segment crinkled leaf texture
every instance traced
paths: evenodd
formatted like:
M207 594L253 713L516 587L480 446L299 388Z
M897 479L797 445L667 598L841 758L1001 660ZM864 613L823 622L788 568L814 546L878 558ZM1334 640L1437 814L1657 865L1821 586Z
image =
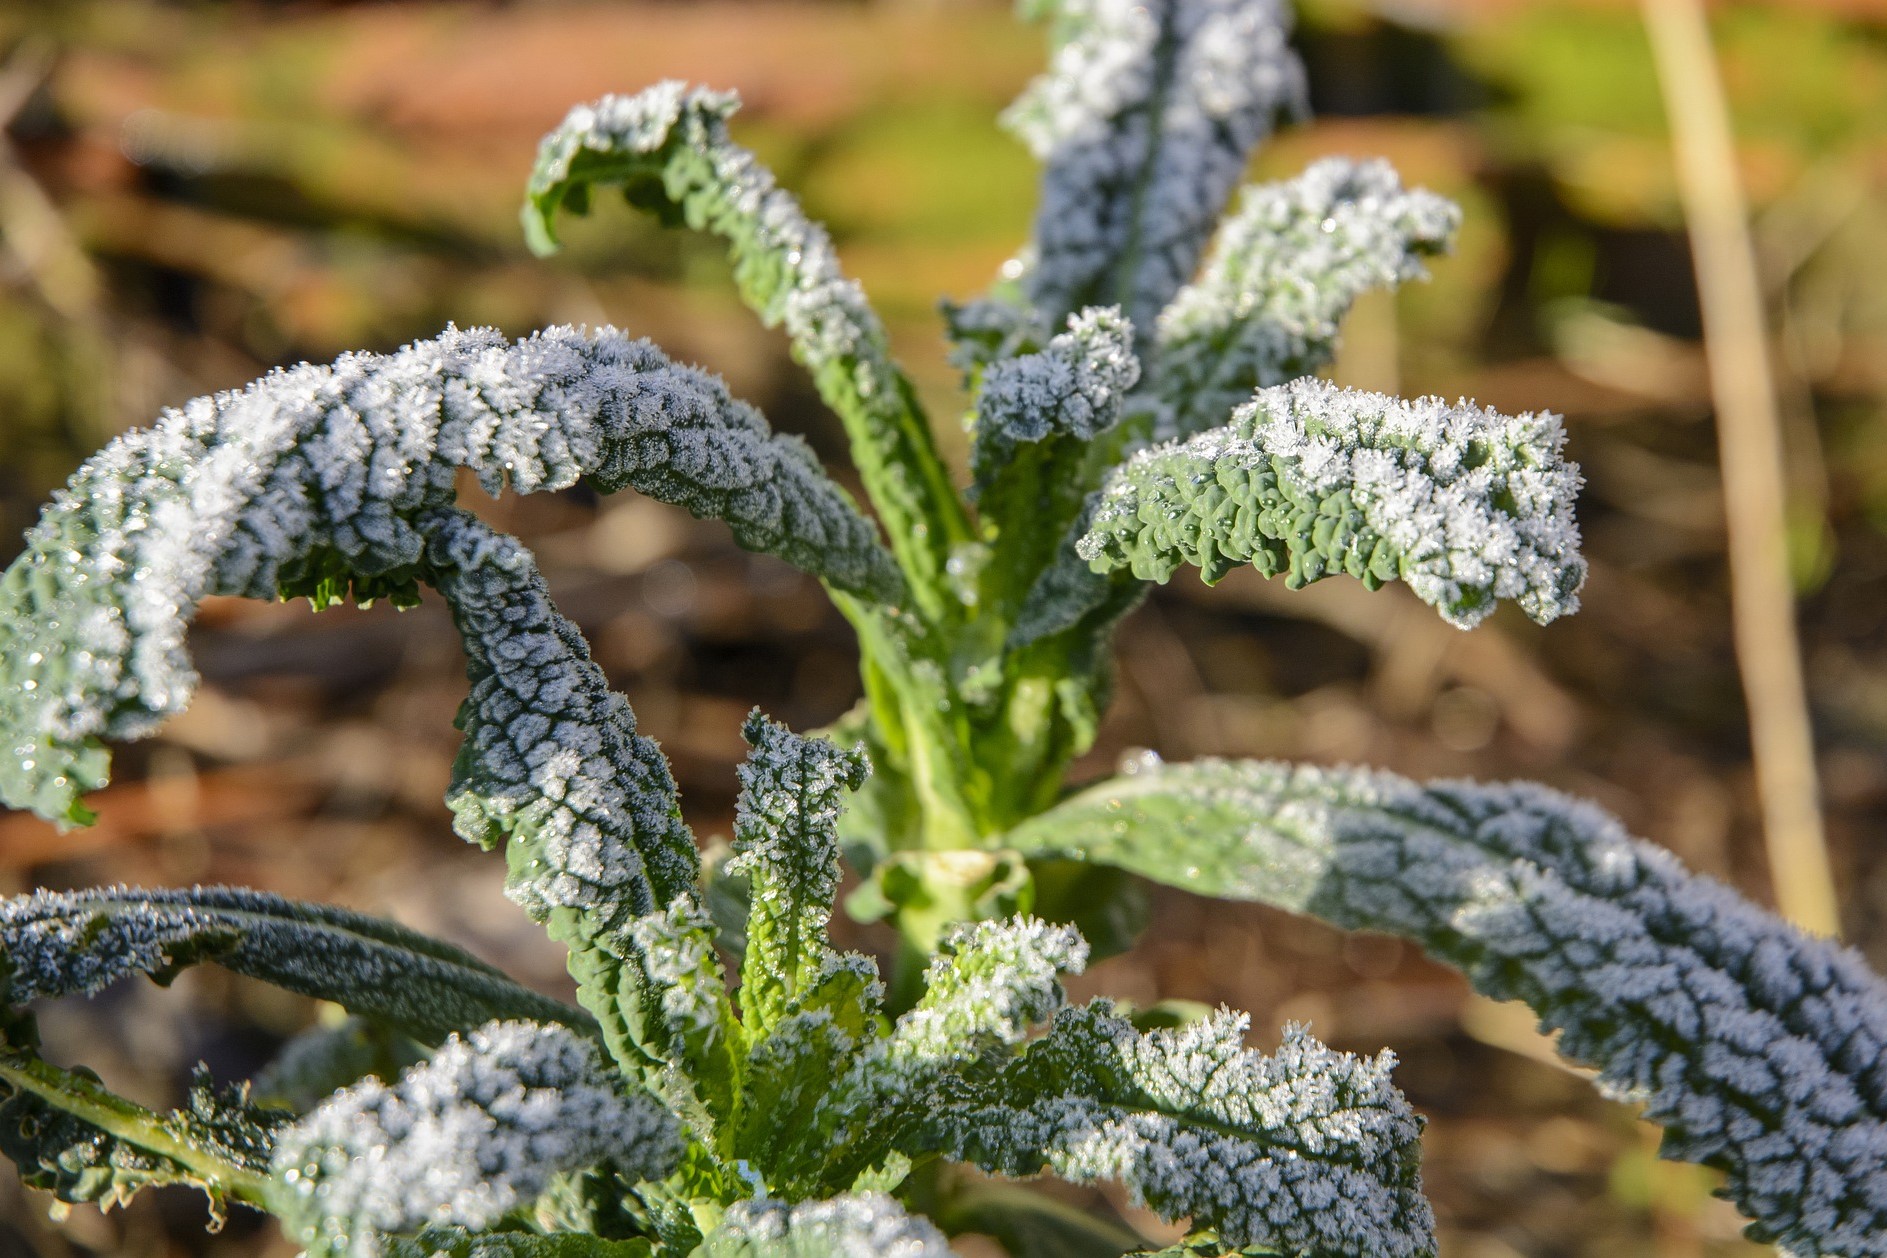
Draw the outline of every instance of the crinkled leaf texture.
M1051 326L1083 306L1117 304L1135 327L1148 334L1158 313L1192 273L1252 150L1268 135L1279 112L1302 110L1305 92L1302 67L1288 44L1288 13L1279 0L1054 0L1023 7L1051 19L1051 64L1005 115L1005 122L1045 164L1041 201L1021 286L1028 299Z
M1724 1169L1729 1195L1754 1222L1750 1233L1800 1255L1877 1255L1887 1222L1887 987L1854 952L1803 935L1715 882L1689 873L1669 854L1632 838L1605 813L1540 786L1442 782L1423 786L1383 773L1213 761L1168 767L1147 759L1137 771L1079 794L1013 832L1008 840L1023 851L1076 854L1209 895L1264 901L1350 927L1405 935L1463 971L1488 995L1528 1002L1569 1057L1596 1065L1609 1095L1646 1104L1646 1116L1666 1127L1665 1155Z
M560 208L586 212L593 187L619 186L630 204L724 238L730 245L739 293L768 325L784 325L796 355L847 428L855 461L906 571L919 576L909 593L922 607L941 593L950 545L968 538L967 522L910 385L891 356L885 331L858 284L844 275L831 240L749 151L730 141L726 122L740 105L737 96L666 81L633 96L610 96L576 108L541 143L522 212L526 235L536 250L547 253L557 247L553 224Z
M830 1199L792 1204L776 1200L736 1202L697 1252L698 1258L952 1258L953 1253L942 1234L928 1221L908 1214L897 1202L880 1193L858 1193Z
M141 737L186 704L195 680L183 645L186 624L204 596L308 594L320 604L347 595L411 600L427 566L425 521L450 505L457 469L473 470L489 492L560 490L587 476L602 489L630 488L728 522L744 546L775 552L865 599L895 600L902 585L873 528L798 439L772 434L756 411L730 397L721 381L612 330L557 328L511 343L492 330L450 331L390 355L348 354L329 366L302 365L166 412L155 426L120 437L80 468L29 535L27 550L0 581L0 730L11 753L0 768L0 801L66 820L88 819L76 797L105 779L100 739Z
M679 1159L683 1139L674 1118L649 1096L623 1094L620 1080L589 1043L561 1027L502 1021L448 1041L425 1062L407 1071L392 1086L372 1078L338 1093L280 1134L272 1164L279 1188L273 1206L316 1258L370 1258L383 1252L382 1235L447 1225L486 1228L536 1201L556 1177L606 1162L630 1182L667 1176Z
M1181 564L1194 564L1209 583L1247 562L1267 577L1283 573L1293 588L1344 572L1372 587L1397 577L1459 628L1473 627L1509 598L1542 624L1575 609L1585 570L1572 510L1581 475L1562 455L1564 434L1557 417L1544 413L1507 417L1465 402L1452 406L1434 398L1406 401L1307 378L1260 391L1223 427L1140 452L1112 472L1095 500L1077 549L1098 574L1126 570L1142 580L1165 581Z
M1424 258L1446 251L1461 220L1457 206L1425 190L1404 190L1388 162L1329 158L1317 162L1293 180L1249 188L1219 234L1197 280L1184 287L1160 315L1149 380L1159 403L1159 436L1186 436L1219 424L1256 389L1311 374L1334 358L1340 321L1360 294L1425 276Z
M950 1155L1005 1174L1029 1174L1047 1168L1072 1181L1120 1180L1141 1201L1168 1218L1191 1216L1235 1246L1271 1246L1293 1254L1353 1254L1401 1258L1434 1253L1433 1218L1419 1185L1420 1120L1389 1081L1390 1054L1368 1061L1330 1051L1298 1026L1287 1027L1279 1053L1268 1057L1245 1048L1246 1017L1224 1012L1181 1028L1140 1033L1103 1003L1061 1012L1046 1036L1028 1046L988 1091L999 1099L968 1098L938 1107L926 1130Z
M431 1044L499 1018L559 1022L593 1035L595 1023L581 1012L530 991L462 950L381 920L337 908L299 903L241 888L200 887L174 890L101 889L70 892L42 892L0 902L0 944L13 968L8 995L15 1002L76 994L92 995L129 974L146 974L164 982L185 966L208 961L304 995L332 1001Z

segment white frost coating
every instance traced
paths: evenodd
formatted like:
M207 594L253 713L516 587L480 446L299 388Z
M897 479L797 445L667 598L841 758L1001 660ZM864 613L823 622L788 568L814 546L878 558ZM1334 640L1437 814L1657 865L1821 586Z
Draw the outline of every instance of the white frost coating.
M1887 1230L1887 986L1856 952L1805 935L1712 880L1690 873L1669 853L1635 839L1598 808L1533 784L1415 783L1386 773L1305 768L1262 762L1152 765L1076 796L1010 836L1022 851L1079 852L1209 894L1261 900L1351 927L1405 935L1463 971L1489 996L1526 1001L1570 1058L1596 1065L1608 1094L1645 1105L1646 1117L1666 1128L1665 1156L1720 1167L1728 1173L1727 1193L1755 1223L1752 1234L1800 1255L1880 1255Z
M1116 300L1144 335L1174 292L1189 278L1252 149L1266 137L1278 112L1302 108L1305 92L1302 67L1287 43L1288 15L1280 0L1065 0L1053 8L1059 39L1048 69L1009 110L1004 121L1047 164L1035 230L1035 261L1022 283L1035 305L1054 320L1086 304Z
M954 1255L942 1234L928 1221L908 1214L896 1201L880 1193L858 1193L825 1200L790 1204L776 1200L739 1201L728 1209L719 1228L703 1245L707 1258L950 1258Z
M994 1046L1019 1044L1030 1028L1059 1009L1064 998L1058 975L1085 970L1089 945L1072 926L1053 925L1031 917L954 926L940 942L940 952L927 967L925 995L897 1023L875 1067L912 1077L932 1072L944 1065L969 1060Z
M341 1091L281 1134L273 1161L276 1178L293 1198L286 1210L313 1253L345 1258L371 1258L381 1250L380 1232L407 1232L443 1223L483 1228L536 1199L556 1176L607 1161L631 1180L663 1177L680 1154L680 1135L672 1117L649 1098L625 1096L590 1044L559 1028L513 1022L490 1024L464 1039L455 1036L391 1087L374 1078Z
M629 935L644 958L644 968L660 997L660 1016L671 1034L680 1039L712 1041L719 1038L721 1013L726 1001L725 978L713 942L713 925L705 910L692 903L678 900L666 909L643 915L631 925Z
M1307 378L1259 391L1227 424L1181 442L1143 450L1111 473L1076 549L1100 570L1131 566L1138 576L1163 580L1182 562L1196 562L1214 580L1235 562L1262 561L1268 550L1288 550L1293 579L1309 581L1352 562L1360 575L1398 576L1457 627L1470 628L1490 614L1497 599L1511 599L1541 623L1576 610L1585 572L1572 506L1582 477L1561 454L1565 436L1557 417L1545 412L1508 417L1463 401L1452 406L1434 397L1407 401ZM1232 493L1253 495L1233 506Z
M1457 206L1425 190L1405 191L1388 162L1326 158L1292 180L1249 188L1216 240L1197 280L1181 289L1159 318L1153 386L1164 404L1162 437L1183 436L1220 422L1253 390L1312 373L1334 354L1340 321L1357 297L1372 288L1390 287L1427 274L1422 259L1446 249L1461 219Z
M487 847L508 839L528 845L529 858L512 860L506 893L541 922L561 908L582 910L589 934L609 942L619 956L630 918L677 899L693 899L698 863L692 837L680 818L672 776L657 744L639 733L627 701L610 689L578 629L556 610L528 549L461 510L440 510L416 521L429 538L426 557L432 580L450 607L466 648L470 689L460 720L466 734L447 794L459 835Z
M0 591L5 631L0 724L15 758L0 774L0 795L51 813L64 812L102 766L86 765L85 739L141 737L185 704L196 680L183 645L185 627L200 599L213 593L273 598L283 586L312 592L337 575L410 592L425 543L415 519L450 503L457 469L472 469L489 492L559 490L587 475L609 490L626 486L729 522L742 544L779 553L840 586L873 598L892 597L900 585L894 566L869 524L798 439L772 434L756 411L732 398L719 380L607 328L588 333L563 326L512 343L492 330L451 331L388 355L348 353L329 366L302 365L164 413L154 427L122 436L80 469L47 510Z
M1419 1187L1419 1119L1390 1080L1391 1054L1367 1060L1333 1052L1296 1025L1287 1026L1279 1052L1268 1057L1245 1047L1248 1018L1224 1011L1185 1027L1142 1034L1102 1004L1064 1012L1045 1038L1030 1046L1005 1083L1018 1097L1009 1104L965 1106L936 1120L952 1154L1007 1174L1030 1174L1046 1167L1074 1182L1118 1181L1166 1218L1193 1216L1196 1224L1215 1228L1228 1246L1273 1246L1286 1252L1411 1258L1434 1252L1433 1217Z
M1118 421L1127 394L1140 377L1140 365L1132 350L1133 329L1115 307L1089 308L1069 318L1066 331L1054 337L1041 352L995 361L985 372L976 405L973 471L980 491L1009 465L1018 444L1038 442L1057 434L1088 442Z

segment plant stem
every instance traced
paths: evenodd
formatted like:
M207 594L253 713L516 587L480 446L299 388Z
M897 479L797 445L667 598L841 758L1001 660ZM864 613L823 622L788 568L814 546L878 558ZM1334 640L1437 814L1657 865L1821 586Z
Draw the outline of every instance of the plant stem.
M1724 93L1701 0L1641 0L1671 126L1679 188L1691 241L1718 432L1728 535L1734 638L1746 698L1769 865L1779 907L1795 923L1823 936L1839 935L1839 911L1819 806L1816 765L1788 562L1782 446L1761 296Z

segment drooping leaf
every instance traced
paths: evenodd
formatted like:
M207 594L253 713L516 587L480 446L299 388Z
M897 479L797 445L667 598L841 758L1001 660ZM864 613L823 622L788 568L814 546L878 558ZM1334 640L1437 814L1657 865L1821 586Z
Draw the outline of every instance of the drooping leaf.
M1391 287L1426 274L1422 259L1446 250L1461 219L1457 206L1424 190L1405 191L1387 162L1328 158L1289 181L1252 187L1220 232L1197 280L1183 287L1160 317L1149 379L1161 404L1160 437L1186 436L1218 425L1255 390L1314 373L1334 357L1340 322L1358 296L1372 288Z
M1042 195L1020 286L1051 327L1083 306L1116 304L1146 339L1157 315L1192 272L1253 149L1268 135L1279 112L1302 110L1305 93L1302 68L1287 42L1289 14L1277 0L1061 0L1023 5L1024 14L1051 20L1051 66L1008 111L1003 120L1045 164Z
M847 427L855 463L906 572L914 576L910 593L927 611L936 612L951 547L969 538L968 525L910 385L890 355L885 331L856 282L845 277L829 237L751 154L728 137L727 120L738 107L738 98L669 81L632 96L612 96L576 108L541 142L522 214L527 238L541 254L556 249L554 219L561 208L584 212L595 187L618 186L632 205L727 240L740 294L768 325L785 325L796 357L809 369L821 394Z
M889 1197L874 1193L863 1193L795 1204L774 1200L741 1201L729 1208L721 1223L697 1251L698 1258L952 1258L953 1253L941 1233L926 1220L912 1216Z
M270 1204L315 1258L374 1258L382 1252L382 1235L445 1225L486 1228L536 1199L556 1176L606 1162L631 1181L666 1176L681 1154L682 1137L673 1117L647 1095L628 1095L589 1042L555 1026L511 1022L491 1024L462 1039L456 1036L391 1086L373 1078L342 1091L279 1134L272 1161L277 1188Z
M755 411L732 399L718 380L608 329L588 334L562 327L511 344L492 330L452 331L389 355L349 354L329 366L304 365L165 412L155 426L120 437L80 468L29 535L27 549L0 581L0 733L11 753L0 764L0 801L70 822L89 819L77 796L106 780L101 740L142 737L186 704L195 682L183 636L199 600L213 593L266 598L304 594L323 604L346 596L414 600L427 540L420 521L451 503L456 470L471 469L490 492L557 490L587 476L604 489L628 487L729 521L742 544L779 553L868 600L895 599L899 577L870 525L797 439L771 434Z
M742 729L753 750L738 771L741 787L735 822L734 856L728 872L746 875L751 893L740 994L742 1019L750 1035L760 1035L815 985L834 953L825 933L839 881L840 852L836 826L847 794L862 785L870 769L861 747L848 751L822 739L804 738L754 712Z
M987 1179L969 1181L967 1176L958 1176L932 1209L928 1204L925 1209L948 1235L972 1233L994 1237L1013 1258L1117 1258L1144 1243L1136 1233L1117 1222L1026 1187Z
M1141 1201L1171 1220L1188 1216L1237 1245L1273 1245L1291 1254L1402 1258L1434 1253L1433 1218L1419 1183L1419 1119L1389 1080L1390 1054L1369 1062L1325 1048L1300 1027L1287 1027L1282 1048L1269 1057L1245 1048L1246 1017L1225 1012L1180 1028L1140 1033L1103 1002L1060 1013L1047 1035L1027 1048L991 1090L997 1099L971 1096L932 1113L923 1136L948 1154L1001 1174L1033 1174L1047 1167L1072 1182L1120 1181Z
M1081 793L1007 837L1018 848L1083 856L1204 894L1262 901L1353 927L1403 935L1464 972L1487 995L1529 1003L1569 1057L1598 1067L1607 1094L1646 1104L1646 1116L1666 1127L1665 1156L1719 1167L1728 1173L1727 1193L1755 1223L1751 1234L1802 1255L1866 1253L1887 1230L1887 1187L1878 1171L1887 1155L1887 986L1856 953L1806 936L1628 833L1603 812L1538 785L1418 784L1386 774L1215 760L1168 767L1147 760L1135 772Z
M1544 413L1509 417L1466 403L1450 406L1434 398L1407 401L1306 379L1260 391L1223 427L1142 451L1109 474L1076 549L1098 573L1126 570L1144 580L1165 581L1181 564L1195 564L1209 583L1245 562L1267 577L1284 573L1292 588L1344 572L1372 587L1397 577L1459 628L1473 627L1506 598L1543 623L1577 609L1585 569L1571 507L1582 478L1560 453L1565 438L1557 417Z
M0 943L12 965L10 998L16 1001L97 992L123 977L144 973L165 982L181 968L207 961L298 993L337 1003L429 1043L499 1018L559 1022L593 1035L596 1025L584 1013L531 991L460 949L392 923L333 907L293 902L268 894L229 886L170 890L109 889L39 893L0 902Z

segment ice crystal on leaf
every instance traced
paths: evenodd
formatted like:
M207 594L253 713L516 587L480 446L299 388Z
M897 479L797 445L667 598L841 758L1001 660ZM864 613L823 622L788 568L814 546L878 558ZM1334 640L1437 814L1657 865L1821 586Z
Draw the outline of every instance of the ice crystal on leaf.
M929 1222L909 1215L897 1202L880 1193L861 1193L825 1200L791 1204L776 1200L738 1202L728 1210L719 1227L705 1241L700 1251L701 1258L954 1258L942 1234Z
M373 1078L338 1093L280 1135L275 1154L276 1173L290 1198L282 1208L315 1258L368 1258L381 1252L381 1234L452 1223L480 1229L533 1202L556 1176L606 1162L630 1180L660 1178L672 1169L681 1149L674 1119L650 1099L625 1095L590 1043L555 1027L513 1022L491 1024L462 1039L456 1036L391 1086Z
M1092 308L1070 317L1066 331L1054 337L1041 352L1005 359L988 367L977 400L973 472L978 489L985 487L1016 457L1016 446L1062 435L1086 443L1118 421L1128 392L1139 379L1140 366L1132 351L1132 328L1115 308Z
M1197 280L1183 288L1160 315L1151 381L1161 403L1161 436L1185 436L1220 423L1255 390L1310 374L1335 355L1339 323L1357 297L1372 288L1391 287L1426 274L1423 259L1447 249L1461 216L1454 204L1423 190L1405 191L1388 162L1328 158L1314 164L1294 180L1250 187L1218 236Z
M1252 149L1265 138L1279 112L1302 109L1305 91L1302 67L1287 43L1288 17L1279 0L1060 0L1029 6L1050 19L1053 48L1050 67L1006 113L1005 122L1045 164L1031 263L1021 283L1031 302L1053 322L1086 305L1116 303L1144 335L1177 289L1189 278Z
M1418 1184L1420 1120L1389 1081L1390 1054L1368 1061L1333 1052L1296 1026L1286 1027L1281 1050L1269 1057L1244 1047L1247 1019L1225 1011L1181 1028L1141 1034L1103 1003L1061 1013L1046 1036L1029 1046L989 1090L1006 1100L945 1106L929 1120L952 1155L1007 1174L1030 1174L1045 1166L1075 1183L1117 1180L1166 1218L1192 1216L1234 1246L1262 1245L1297 1254L1373 1254L1405 1258L1434 1252L1433 1218Z
M1206 894L1261 900L1350 927L1403 934L1466 972L1482 992L1530 1004L1568 1056L1597 1066L1608 1093L1645 1104L1647 1117L1666 1127L1665 1156L1719 1167L1728 1173L1727 1193L1755 1223L1751 1233L1803 1256L1873 1254L1887 1226L1887 987L1854 952L1805 936L1712 880L1689 873L1671 854L1634 839L1604 812L1540 786L1443 782L1421 785L1388 774L1204 760L1170 767L1152 763L1074 797L1009 836L1022 850L1068 852L1146 872Z
M1371 586L1398 577L1453 624L1468 629L1488 616L1499 598L1512 600L1541 623L1575 610L1585 570L1571 508L1581 476L1560 454L1565 437L1557 417L1543 413L1508 417L1464 402L1451 406L1435 398L1406 401L1307 378L1260 391L1226 426L1140 452L1110 474L1077 548L1098 573L1126 568L1141 579L1165 581L1182 563L1196 564L1210 583L1238 564L1250 563L1267 577L1283 573L1293 587L1345 572Z

